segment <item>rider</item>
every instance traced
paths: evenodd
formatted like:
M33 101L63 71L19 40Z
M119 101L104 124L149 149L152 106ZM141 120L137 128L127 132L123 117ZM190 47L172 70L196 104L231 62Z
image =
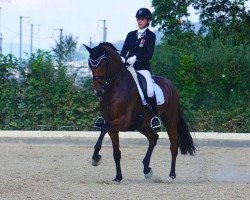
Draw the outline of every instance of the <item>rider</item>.
M151 128L155 129L160 127L161 123L157 115L157 104L153 86L153 81L151 75L151 68L149 62L153 55L155 45L156 37L154 33L148 29L149 24L152 18L152 15L149 9L145 8L142 8L137 11L136 16L137 22L139 29L134 31L129 32L124 43L121 53L121 58L123 62L133 66L136 71L144 76L146 80L147 84L147 98L146 96L147 101L150 106L152 114L151 124ZM99 117L94 124L98 127L100 127L105 123L103 118Z
M153 56L156 38L155 33L149 30L149 24L152 19L152 15L149 9L145 8L141 8L137 11L136 16L137 22L139 29L134 31L129 32L127 36L121 52L121 58L123 62L133 66L136 71L144 76L146 80L147 84L147 101L150 106L151 110L153 116L151 120L151 128L155 129L161 126L161 122L157 116L157 104L153 86L153 81L151 75L151 69L149 61Z

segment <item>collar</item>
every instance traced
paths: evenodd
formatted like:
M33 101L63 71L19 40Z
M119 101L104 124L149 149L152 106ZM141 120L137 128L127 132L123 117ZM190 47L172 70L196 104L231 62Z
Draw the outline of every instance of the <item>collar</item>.
M138 29L137 33L138 31L138 34L145 32L148 27L146 27L142 29Z
M138 29L137 33L136 34L138 39L139 39L145 36L147 28L148 27L146 27L142 29Z

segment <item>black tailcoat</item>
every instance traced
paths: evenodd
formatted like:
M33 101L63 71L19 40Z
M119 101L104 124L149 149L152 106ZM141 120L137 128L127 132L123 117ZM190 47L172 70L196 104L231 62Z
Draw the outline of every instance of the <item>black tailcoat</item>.
M137 30L129 32L124 43L121 53L122 54L120 55L126 59L130 57L135 55L137 58L137 60L134 64L135 71L136 70L147 70L151 71L150 63L149 62L153 55L154 50L155 46L156 37L154 33L147 28L140 38L138 40L137 31Z

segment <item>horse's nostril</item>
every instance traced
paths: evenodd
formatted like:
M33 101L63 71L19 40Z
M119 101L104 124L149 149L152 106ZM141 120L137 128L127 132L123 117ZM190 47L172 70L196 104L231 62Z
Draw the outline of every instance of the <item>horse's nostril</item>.
M94 90L94 94L99 97L101 96L103 92L100 90Z
M97 96L99 97L104 93L102 91L98 91Z

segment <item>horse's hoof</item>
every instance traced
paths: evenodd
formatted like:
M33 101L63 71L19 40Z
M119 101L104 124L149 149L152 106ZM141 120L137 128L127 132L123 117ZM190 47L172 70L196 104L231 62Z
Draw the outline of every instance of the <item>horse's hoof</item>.
M146 174L145 175L144 173L145 179L151 179L153 175L153 171L150 167L150 171Z
M96 156L94 157L93 155L92 160L92 166L96 166L100 165L102 158L101 160L101 155Z
M169 175L170 178L175 179L176 178L176 174L171 172Z
M116 178L111 181L113 181L117 183L120 183L122 181L122 177L116 177Z

